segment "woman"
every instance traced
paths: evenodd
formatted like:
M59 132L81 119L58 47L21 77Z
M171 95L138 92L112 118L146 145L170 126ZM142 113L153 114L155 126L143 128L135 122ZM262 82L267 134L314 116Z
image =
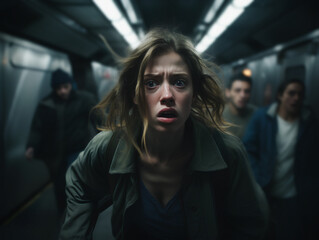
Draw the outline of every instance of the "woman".
M68 205L66 218L61 234L61 239L90 239L96 218L97 201L111 192L113 199L112 231L115 239L259 239L264 234L266 222L264 200L258 193L259 190L247 166L245 151L238 139L224 133L223 121L221 115L224 103L221 90L217 82L217 78L196 52L190 41L182 35L161 29L155 29L148 34L145 39L130 55L124 62L124 66L117 85L111 92L97 107L102 112L109 108L104 130L95 137L70 168L67 174L67 187ZM119 140L114 140L114 135L119 135Z

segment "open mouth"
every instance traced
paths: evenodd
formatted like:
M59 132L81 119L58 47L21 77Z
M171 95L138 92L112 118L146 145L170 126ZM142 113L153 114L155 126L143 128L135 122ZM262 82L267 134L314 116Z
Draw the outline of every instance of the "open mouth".
M176 118L177 116L177 112L173 109L165 109L161 111L160 111L158 115L158 117L163 118Z

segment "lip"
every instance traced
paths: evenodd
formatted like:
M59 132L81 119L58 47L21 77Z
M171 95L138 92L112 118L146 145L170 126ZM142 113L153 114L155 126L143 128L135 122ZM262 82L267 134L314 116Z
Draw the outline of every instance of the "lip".
M177 111L173 108L165 108L161 110L157 115L157 117L160 117L164 114L168 114L175 115L177 118L178 114Z
M176 110L172 108L164 108L166 109L162 109L157 115L158 120L163 123L171 123L177 120L178 114ZM171 117L167 117L165 116L166 114L171 115Z

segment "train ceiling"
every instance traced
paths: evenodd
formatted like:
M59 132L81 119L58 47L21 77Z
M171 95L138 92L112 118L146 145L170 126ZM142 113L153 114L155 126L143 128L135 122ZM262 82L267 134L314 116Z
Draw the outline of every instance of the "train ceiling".
M121 35L111 18L106 16L97 2L105 3L109 0L2 0L0 4L0 31L24 38L69 54L110 65L115 63L114 59L99 36L102 35L117 54L125 56L130 45L126 35ZM216 40L203 51L204 55L214 59L219 64L225 64L254 55L281 44L301 37L319 28L319 15L317 11L316 0L255 0L242 11L237 19L226 28ZM135 34L139 38L150 29L154 27L166 27L174 29L190 37L196 45L198 45L226 10L235 0L114 0L115 6ZM135 14L135 19L132 18L126 6L130 2ZM207 18L212 8L216 10L208 21ZM246 2L251 0L239 0L239 2ZM106 5L106 10L110 9L110 5Z

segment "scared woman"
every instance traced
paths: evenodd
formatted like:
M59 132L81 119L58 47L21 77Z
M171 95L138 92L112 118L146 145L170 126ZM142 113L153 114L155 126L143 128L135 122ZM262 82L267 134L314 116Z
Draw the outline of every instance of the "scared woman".
M149 32L144 40L123 62L123 66L117 86L95 107L103 112L108 112L101 131L89 144L69 169L66 177L67 209L66 218L61 233L61 239L91 239L95 223L100 199L111 193L113 202L112 225L113 236L118 239L261 239L266 230L267 220L267 206L265 200L253 178L247 163L246 153L240 141L235 137L225 133L225 124L221 116L224 104L223 95L216 75L198 54L191 43L185 36L164 29L156 29Z

